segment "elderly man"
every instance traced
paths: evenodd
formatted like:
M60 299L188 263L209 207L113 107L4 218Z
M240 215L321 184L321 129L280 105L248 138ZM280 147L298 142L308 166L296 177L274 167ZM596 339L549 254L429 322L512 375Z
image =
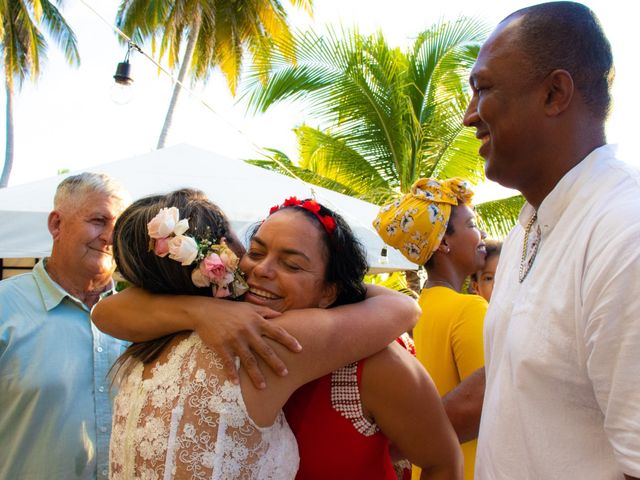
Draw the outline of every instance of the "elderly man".
M108 449L111 424L111 404L107 374L110 367L123 350L124 343L100 332L90 321L90 309L104 295L112 291L114 264L111 251L112 233L115 220L125 207L127 195L119 184L105 175L86 173L66 178L58 187L47 225L54 241L51 256L38 263L32 272L0 282L0 422L0 479L106 479L108 475Z
M476 479L631 479L640 477L640 250L640 174L616 159L615 149L605 142L604 123L610 104L609 89L613 74L611 48L594 14L586 6L571 2L554 2L521 9L502 21L481 49L470 79L473 95L465 117L465 125L474 127L481 142L480 153L486 160L486 176L508 187L519 189L527 200L517 225L506 240L496 276L495 288L485 322L486 386L477 454Z

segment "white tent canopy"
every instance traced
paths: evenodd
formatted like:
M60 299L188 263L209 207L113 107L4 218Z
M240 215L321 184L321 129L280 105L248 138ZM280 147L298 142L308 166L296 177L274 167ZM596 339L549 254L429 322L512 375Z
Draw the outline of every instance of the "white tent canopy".
M366 246L371 272L379 272L415 269L415 265L405 260L397 250L388 247L388 263L380 263L380 256L384 243L370 225L378 210L378 206L322 188L309 185L295 179L188 145L178 145L128 159L91 167L88 171L108 174L120 180L130 192L133 199L186 187L201 189L227 214L241 239L246 228L265 217L272 206L282 202L287 197L308 198L314 196L317 200L341 214L349 223L360 240ZM0 190L0 258L45 257L51 252L51 238L47 228L47 217L52 208L55 189L64 177L78 172L71 173Z

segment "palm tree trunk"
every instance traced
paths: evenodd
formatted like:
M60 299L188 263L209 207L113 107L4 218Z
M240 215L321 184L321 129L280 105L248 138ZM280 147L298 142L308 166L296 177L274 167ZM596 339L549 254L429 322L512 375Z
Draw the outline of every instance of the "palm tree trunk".
M12 85L9 79L6 79L6 141L5 160L4 165L0 179L0 188L4 188L7 187L13 164L14 148L14 136L13 113L13 90Z
M169 106L158 142L157 149L164 148L169 129L171 128L172 119L181 89L181 83L183 83L195 49L196 41L198 36L201 23L200 15L195 20L190 32L189 37L178 76L178 82L175 83Z

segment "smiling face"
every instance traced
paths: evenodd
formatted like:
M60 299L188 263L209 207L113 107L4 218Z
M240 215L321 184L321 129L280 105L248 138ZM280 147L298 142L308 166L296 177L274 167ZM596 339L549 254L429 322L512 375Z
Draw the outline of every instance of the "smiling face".
M283 209L269 216L262 224L252 239L249 249L240 262L240 267L245 273L250 289L244 298L248 302L269 307L280 312L296 308L326 307L334 302L336 295L335 285L325 282L328 254L321 227L303 213L292 209Z
M484 267L476 273L477 281L472 281L472 287L475 292L489 302L492 294L497 266L499 258L499 255L491 255L486 260Z
M464 205L452 206L452 215L450 221L453 228L453 233L447 233L443 240L449 248L448 256L458 269L462 273L466 276L480 269L485 264L486 250L484 240L486 234L477 227L475 212L468 206Z
M63 266L70 275L86 278L110 276L115 269L115 264L112 254L112 237L114 224L117 217L123 210L124 206L121 200L99 192L92 192L71 199L64 205L51 213L49 223L54 242L53 254L58 264Z
M517 28L521 19L517 18L505 24L501 24L482 47L470 76L470 83L473 93L463 121L466 126L476 128L476 135L482 142L479 153L486 161L485 169L487 177L505 186L522 190L522 184L536 172L535 152L540 148L540 127L543 123L543 119L545 94L542 79L535 77L532 72L532 67L526 56L518 46Z

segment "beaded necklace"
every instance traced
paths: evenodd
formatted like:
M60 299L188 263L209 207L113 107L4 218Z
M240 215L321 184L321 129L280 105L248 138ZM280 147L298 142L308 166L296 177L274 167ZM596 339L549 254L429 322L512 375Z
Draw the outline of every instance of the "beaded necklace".
M519 272L519 282L522 283L529 272L536 257L540 241L540 237L541 233L538 225L535 238L532 242L531 249L529 252L529 238L531 230L537 219L537 212L535 212L527 224L525 230L522 253Z

